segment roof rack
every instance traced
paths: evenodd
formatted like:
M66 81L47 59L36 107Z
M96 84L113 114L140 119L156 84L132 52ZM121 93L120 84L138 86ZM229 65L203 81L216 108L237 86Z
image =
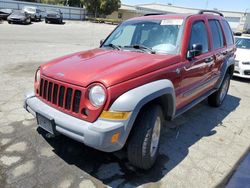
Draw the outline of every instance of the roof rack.
M218 11L212 10L201 10L197 13L200 14L204 14L205 12L218 14L219 15L223 17L224 17L224 15Z
M149 13L144 15L144 16L148 16L159 15L163 15L167 13Z

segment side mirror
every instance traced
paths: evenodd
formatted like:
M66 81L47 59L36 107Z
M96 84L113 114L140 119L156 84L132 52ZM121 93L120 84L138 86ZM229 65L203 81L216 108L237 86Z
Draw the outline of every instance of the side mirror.
M190 51L189 49L187 53L187 57L190 61L190 59L194 58L194 57L199 55L202 54L202 45L200 44L194 44L193 43L192 48Z
M104 41L104 39L101 39L100 41L100 45L102 45Z

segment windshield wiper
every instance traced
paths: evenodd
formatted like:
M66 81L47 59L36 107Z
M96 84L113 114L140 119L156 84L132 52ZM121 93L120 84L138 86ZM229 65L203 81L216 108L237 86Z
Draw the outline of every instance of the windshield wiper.
M152 54L155 54L156 52L150 48L146 46L138 44L134 44L136 45L124 46L126 48L131 48L138 49L149 52Z
M106 46L108 46L114 49L121 50L121 47L117 45L111 43Z

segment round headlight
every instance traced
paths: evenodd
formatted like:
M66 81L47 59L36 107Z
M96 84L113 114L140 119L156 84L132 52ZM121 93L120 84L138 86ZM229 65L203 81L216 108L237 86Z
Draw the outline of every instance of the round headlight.
M35 80L36 82L40 83L40 77L41 79L40 70L39 68L36 73Z
M96 85L92 87L91 88L89 92L89 99L92 105L96 107L99 107L103 105L106 99L106 94L103 88L104 87L98 86L100 85Z

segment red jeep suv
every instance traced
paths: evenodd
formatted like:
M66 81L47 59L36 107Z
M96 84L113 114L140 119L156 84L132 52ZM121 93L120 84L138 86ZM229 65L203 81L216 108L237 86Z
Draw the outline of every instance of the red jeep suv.
M119 150L125 146L127 151L129 161L135 166L144 169L149 169L155 161L158 153L160 137L165 120L171 120L208 97L209 105L217 107L221 105L227 94L231 77L234 71L234 55L235 49L233 36L229 24L220 12L203 10L196 14L184 14L150 15L131 19L122 23L102 42L100 47L89 51L79 52L56 59L40 66L35 73L34 93L26 95L24 108L36 117L38 126L55 135L62 134L99 150L107 152L111 152Z

